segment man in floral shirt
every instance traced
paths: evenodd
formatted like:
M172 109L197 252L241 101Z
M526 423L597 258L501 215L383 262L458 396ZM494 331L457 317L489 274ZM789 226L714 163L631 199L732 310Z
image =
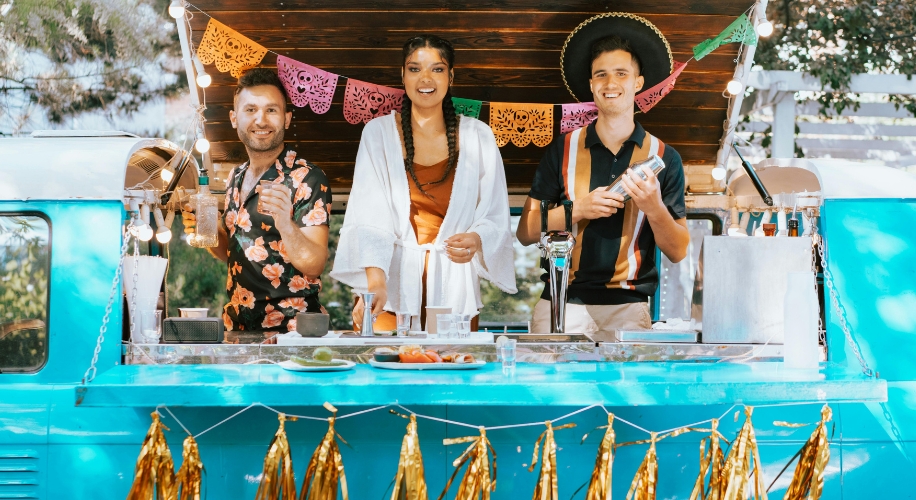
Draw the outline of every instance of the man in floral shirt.
M224 308L223 319L226 330L263 331L267 339L277 333L296 330L296 313L321 311L318 295L321 288L320 276L328 257L328 220L332 199L328 180L322 170L308 163L283 142L284 132L290 125L291 113L286 110L287 94L276 73L263 67L248 71L240 78L230 119L248 153L249 161L233 170L228 177L225 208L218 247L210 249L212 254L228 263L227 290L229 301ZM272 185L262 187L259 181L273 181Z

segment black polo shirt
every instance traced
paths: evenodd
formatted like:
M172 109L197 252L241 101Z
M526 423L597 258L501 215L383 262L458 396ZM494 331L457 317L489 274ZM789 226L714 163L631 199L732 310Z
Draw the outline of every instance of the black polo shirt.
M630 199L623 209L608 217L580 222L574 230L577 240L571 264L568 300L592 305L619 304L647 301L649 296L654 294L658 285L658 274L655 261L656 247L654 235L646 217ZM599 187L611 185L629 167L636 151L638 160L654 153L661 157L666 167L658 174L662 199L675 220L686 217L684 196L685 182L682 161L677 151L648 134L637 121L634 131L616 155L601 143L594 123L555 139L547 149L536 172L529 197L556 203L566 199L576 199ZM542 298L550 300L550 288L545 286ZM545 282L549 276L545 274L541 277Z

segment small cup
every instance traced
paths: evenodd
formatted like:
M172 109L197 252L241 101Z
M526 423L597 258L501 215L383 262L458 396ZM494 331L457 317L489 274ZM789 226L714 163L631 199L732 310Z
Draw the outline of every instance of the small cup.
M208 308L179 308L180 317L185 318L203 318L207 317L209 311Z
M451 338L451 332L453 324L453 314L438 314L436 317L436 328L440 338Z
M471 320L471 316L466 314L455 314L455 321L457 328L457 334L458 338L462 339L466 339L470 337Z
M262 208L262 201L261 195L265 189L273 189L276 185L281 184L271 180L260 180L259 183L260 190L258 193L258 200L257 209L259 213L266 215L273 215Z
M397 312L396 315L397 326L396 327L397 337L406 337L410 329L412 316L409 312Z
M764 236L775 236L777 228L777 224L768 223L764 223L762 226L764 234Z
M504 373L508 374L514 371L516 362L516 346L517 340L513 339L507 339L501 343L497 349L498 356L502 363L502 368Z

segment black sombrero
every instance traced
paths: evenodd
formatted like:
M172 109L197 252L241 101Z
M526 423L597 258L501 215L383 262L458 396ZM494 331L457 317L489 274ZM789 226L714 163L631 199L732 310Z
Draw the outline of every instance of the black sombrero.
M593 101L589 81L591 72L590 53L592 44L605 36L616 35L623 39L628 40L642 63L642 75L645 81L642 90L649 89L666 79L673 72L673 58L669 44L663 34L650 22L644 18L632 14L619 12L602 14L589 18L574 29L565 42L561 52L561 70L564 83L574 98L581 102Z

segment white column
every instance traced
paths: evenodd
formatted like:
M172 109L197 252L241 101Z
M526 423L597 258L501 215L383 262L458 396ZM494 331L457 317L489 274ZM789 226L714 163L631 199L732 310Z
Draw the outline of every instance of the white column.
M773 158L793 158L795 155L795 123L796 104L793 91L786 92L781 92L777 98L774 108L774 118L772 128L772 141L771 145Z

